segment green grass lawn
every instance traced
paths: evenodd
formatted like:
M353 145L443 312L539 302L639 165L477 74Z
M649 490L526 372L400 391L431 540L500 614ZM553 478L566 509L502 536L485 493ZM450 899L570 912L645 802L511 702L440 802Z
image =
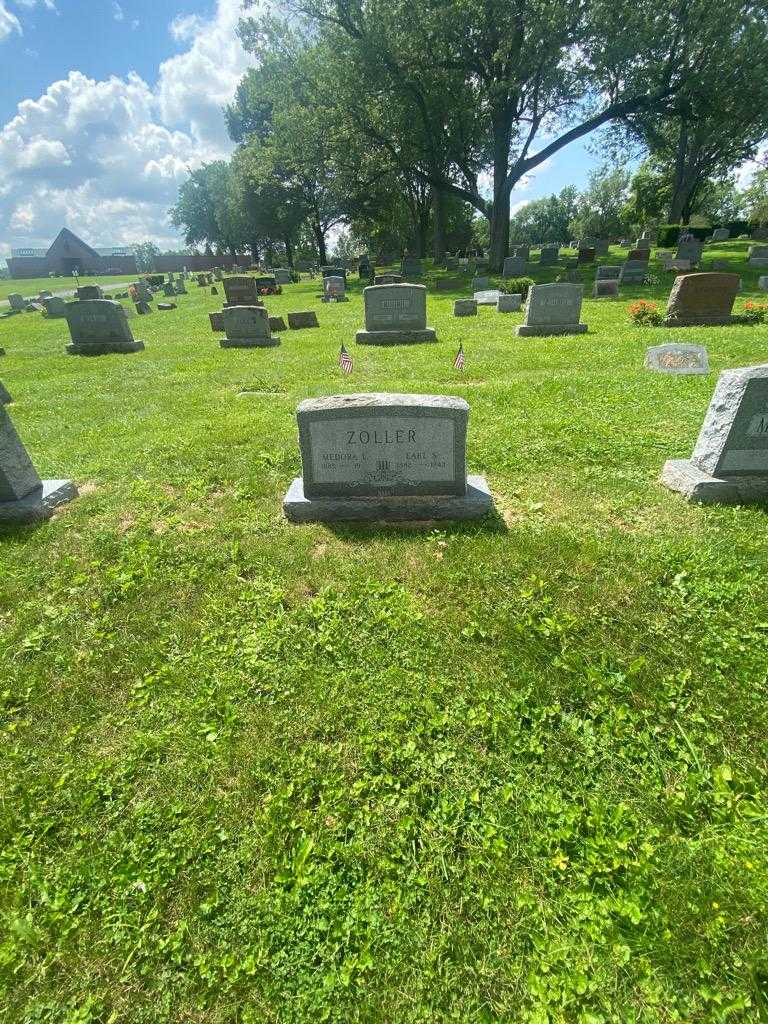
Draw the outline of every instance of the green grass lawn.
M288 287L268 304L270 313L315 308L322 328L284 333L280 349L221 350L206 317L222 300L193 285L176 310L130 320L146 351L131 356L67 357L67 324L27 314L0 321L0 376L16 399L9 412L43 476L75 478L82 496L44 525L0 532L0 688L2 692L0 1014L3 1021L67 1024L261 1024L265 1022L532 1022L758 1022L768 1016L768 802L765 785L768 744L768 552L765 508L692 507L656 482L664 459L689 456L720 369L768 361L768 326L678 330L636 328L627 322L630 299L652 295L662 308L674 277L654 286L625 288L620 301L584 301L587 336L517 339L521 314L452 318L453 293L430 294L427 307L440 344L388 349L354 346L364 315L358 281L347 304L321 305L318 280ZM281 518L281 497L300 467L294 409L302 397L385 390L459 395L471 403L467 466L489 479L499 515L480 524L291 526ZM709 377L669 377L642 370L644 347L672 340L704 343L714 370ZM758 294L742 242L707 248L732 260L745 282L735 309ZM336 366L342 340L355 360L350 378ZM460 341L468 359L463 375L451 367Z
M52 278L47 277L28 279L0 279L0 302L6 300L11 293L18 293L28 298L36 296L42 290L47 290L53 293L64 291L73 291L77 286L74 278L61 276ZM87 285L96 285L129 284L137 279L137 274L129 275L110 276L99 275L80 278L80 284Z

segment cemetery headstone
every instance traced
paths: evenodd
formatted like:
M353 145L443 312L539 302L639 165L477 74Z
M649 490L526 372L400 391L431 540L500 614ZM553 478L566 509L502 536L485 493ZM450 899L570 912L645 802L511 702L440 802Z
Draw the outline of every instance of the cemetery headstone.
M255 278L247 275L237 275L223 278L226 303L228 307L244 306L249 307L261 305Z
M513 258L521 259L524 264L530 260L530 247L528 244L518 243L511 243L509 247L509 255Z
M415 257L405 256L402 262L401 269L402 276L406 279L410 277L417 278L423 276L423 268L421 260Z
M167 303L158 303L157 308L160 311L166 311L173 310L178 308L176 304L171 302Z
M139 301L149 303L151 303L153 299L153 294L145 280L140 280L132 284L138 295ZM102 297L100 296L90 296L93 298Z
M277 333L283 332L287 330L285 322L282 316L268 316L270 331Z
M768 267L768 246L750 246L748 256L748 265L754 267L762 268L763 267Z
M502 277L506 278L524 275L526 268L526 260L518 256L508 256L503 260Z
M174 284L170 282L166 282L163 286L163 292L166 297L172 297L176 295Z
M274 347L280 345L280 338L271 334L267 310L262 306L255 306L233 305L225 308L222 313L224 329L227 337L220 340L220 347L225 348L243 348Z
M293 330L297 329L314 328L319 327L316 313L313 311L300 311L296 312L289 312L287 315L289 329Z
M215 311L209 313L209 317L211 328L213 332L223 332L225 328L224 325L224 315L223 311Z
M646 349L644 364L646 368L657 372L678 375L700 375L709 373L708 354L704 346L690 344L665 344L657 346L651 346Z
M455 317L459 317L476 316L478 309L478 302L474 299L459 299L454 301L453 313Z
M19 312L24 311L27 305L27 302L21 294L17 293L10 293L8 296L9 305L11 310Z
M690 260L692 265L697 264L701 257L702 246L698 239L693 238L683 240L682 238L678 243L675 259L686 259Z
M140 315L150 314L152 312L152 308L150 304L140 299L135 305L136 312Z
M768 291L768 276L760 276L758 279L758 288L763 291Z
M400 520L466 519L482 517L492 509L492 498L486 482L482 476L466 476L466 441L469 406L463 399L445 396L389 394L340 395L306 400L298 405L297 416L303 475L294 479L283 501L284 515L292 522L352 520Z
M618 298L619 294L619 281L615 279L605 279L603 280L595 280L593 287L592 298Z
M376 275L374 279L374 285L383 285L404 283L402 275L392 273L388 274Z
M704 503L737 503L768 500L768 364L724 370L720 375L691 458L670 460L665 463L661 478L666 486L683 494L688 500Z
M595 245L595 249L597 257L604 257L608 255L609 251L609 240L605 239L597 239Z
M103 291L101 287L97 285L87 285L83 286L79 286L75 291L76 298L80 300L95 300L104 298Z
M580 247L578 251L578 255L577 266L594 263L596 256L596 250L593 248L582 248Z
M273 272L276 282L281 285L290 284L292 283L292 277L290 269L282 268L276 268Z
M490 278L487 276L475 276L472 280L471 285L471 289L473 292L490 288Z
M360 344L387 345L432 342L437 341L435 329L426 325L426 286L406 283L366 287L363 292L365 313L365 329L357 332L356 341Z
M597 267L595 281L611 280L618 280L621 273L621 265L605 265L606 266Z
M188 294L185 285L184 279L180 277L175 286L175 295L184 295Z
M50 518L56 508L74 499L78 494L77 488L70 480L41 480L27 452L3 403L0 403L0 523L22 524L34 522Z
M144 350L144 341L135 340L128 323L125 310L119 302L103 299L82 300L67 304L66 317L72 343L65 348L68 354L89 356L113 353L126 354Z
M341 276L328 276L323 278L323 302L344 302L348 301L345 290L345 279Z
M559 259L559 246L542 246L540 254L540 265L553 265L557 263Z
M485 290L475 291L473 296L478 305L495 305L497 304L500 293L499 289L489 289Z
M529 290L525 308L525 322L516 328L516 333L520 336L541 336L586 333L587 325L579 322L580 318L583 294L583 289L580 284L560 283L532 285Z
M48 319L58 319L66 317L67 304L63 298L58 296L52 296L43 300L43 305L45 310L45 314Z
M622 266L619 281L623 284L640 284L644 283L649 272L648 263L641 260L627 260Z
M720 242L728 240L730 236L730 232L728 228L716 228L712 234L712 242Z
M522 301L522 295L515 293L510 294L499 292L496 306L497 312L502 313L516 312L521 309Z
M651 247L651 239L647 236L642 236L636 240L635 244L635 248L649 250Z
M330 276L343 277L346 284L347 272L345 267L338 265L327 265L321 267L321 274L323 278Z
M676 279L669 297L664 324L671 327L702 325L726 325L734 322L731 312L740 283L739 276L735 274L719 273L703 273L697 274L680 275Z

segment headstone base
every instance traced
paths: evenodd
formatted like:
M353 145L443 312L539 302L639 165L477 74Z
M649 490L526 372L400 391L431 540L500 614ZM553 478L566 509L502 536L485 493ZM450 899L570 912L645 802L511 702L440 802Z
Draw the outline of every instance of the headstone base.
M481 518L493 509L493 499L485 477L470 474L467 478L467 489L463 496L439 495L381 497L328 497L309 499L305 498L302 477L294 479L283 500L283 511L289 521L297 523L347 521L405 521L460 520Z
M20 500L0 502L0 524L17 524L32 523L50 518L57 507L71 501L78 496L78 490L75 484L68 480L43 480L42 485Z
M768 502L768 477L745 477L724 479L711 476L687 459L667 460L664 465L661 476L661 482L670 489L680 493L689 501L705 504L738 504L760 502Z
M709 326L724 326L737 325L744 322L739 316L733 315L709 318L697 317L673 318L665 317L661 325L669 328L680 327Z
M244 339L240 338L234 339L229 339L225 338L220 340L220 346L223 348L243 348L266 347L275 347L281 344L279 336L271 336L267 338Z
M587 324L580 324L562 325L521 325L516 328L516 334L520 336L545 336L579 334L586 333L588 329Z
M70 344L66 346L66 353L74 355L94 356L108 354L125 354L143 351L145 347L143 341L137 340L132 342L118 343L109 342L102 344Z
M333 297L335 298L323 297L321 298L321 302L325 303L334 302L347 302L349 301L348 297L344 296L342 297Z
M423 330L408 330L378 331L374 332L361 330L356 333L356 340L357 344L378 345L385 346L390 345L407 344L428 343L437 341L435 328L427 328Z

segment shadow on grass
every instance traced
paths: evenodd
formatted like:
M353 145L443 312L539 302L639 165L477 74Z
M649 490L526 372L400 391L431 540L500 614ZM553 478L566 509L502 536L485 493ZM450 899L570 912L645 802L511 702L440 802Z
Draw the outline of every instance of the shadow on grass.
M409 537L420 538L426 533L438 532L447 536L460 536L473 537L482 534L504 534L508 532L508 528L503 518L495 507L480 519L456 520L439 519L390 521L342 521L324 524L339 540L352 541L364 541L370 539L390 539L403 540Z

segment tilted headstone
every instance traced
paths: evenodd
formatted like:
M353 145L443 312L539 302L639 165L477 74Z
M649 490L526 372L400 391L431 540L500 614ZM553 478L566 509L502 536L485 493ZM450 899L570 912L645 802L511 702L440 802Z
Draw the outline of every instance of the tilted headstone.
M730 237L730 230L727 228L718 228L713 231L712 238L712 242L720 242L728 240Z
M153 294L146 281L140 280L132 284L137 293L139 301L142 302L151 303L153 299ZM95 298L96 296L91 296Z
M185 285L183 278L180 278L176 283L174 287L176 295L184 295L188 294Z
M459 317L476 316L478 309L478 302L474 299L459 299L454 302L453 312L455 317Z
M224 332L224 315L223 311L215 311L209 313L209 319L212 331L215 332Z
M58 296L52 296L43 300L43 305L45 310L45 314L48 319L58 319L66 317L67 304L63 298Z
M327 303L332 301L337 302L344 302L348 301L345 289L345 279L341 276L328 276L323 278L323 294L322 301Z
M768 500L768 365L762 365L725 370L720 375L691 458L670 460L665 463L661 478L668 487L683 494L688 500L706 503L737 503Z
M102 288L97 285L86 285L78 287L75 291L76 298L80 300L92 300L101 299L104 297Z
M678 375L700 375L709 373L708 354L704 346L690 344L671 344L647 347L644 364L646 368L657 372Z
M587 325L579 322L580 318L583 294L583 289L580 284L560 283L552 283L530 286L525 309L525 322L516 328L516 333L521 336L541 336L586 333Z
M353 394L306 400L298 405L297 414L303 475L293 481L283 501L284 514L291 521L468 519L480 517L492 509L492 500L485 478L466 475L466 440L469 406L463 399L445 396L384 394Z
M526 270L526 260L518 256L509 256L504 259L502 271L502 277L506 278L511 277L519 276L524 274Z
M283 332L287 330L285 322L282 316L268 316L270 331L277 333Z
M484 275L482 276L475 276L471 282L471 289L473 292L487 289L490 287L490 278Z
M592 298L617 298L619 295L619 281L615 279L607 279L603 280L595 280L592 293Z
M281 268L277 268L273 271L276 282L281 285L290 284L292 283L292 275L290 269Z
M516 312L521 309L522 301L522 294L512 293L499 293L496 305L497 312L502 313Z
M664 324L671 327L702 325L726 325L735 322L731 312L740 284L739 276L735 274L719 273L702 273L698 274L680 275L676 279L669 297Z
M10 293L8 296L9 305L12 310L20 312L25 310L27 305L27 300L19 293Z
M66 318L72 342L66 348L67 354L88 355L99 355L113 353L134 353L144 349L144 342L134 339L127 318L125 310L119 302L103 299L83 300L67 304Z
M255 277L246 275L237 275L223 278L223 285L228 306L244 306L249 307L261 305Z
M473 297L478 305L491 305L495 306L497 304L500 293L499 289L487 289L485 290L475 291Z
M540 256L540 265L552 265L557 263L559 259L559 246L542 246Z
M77 488L70 480L41 480L22 442L4 405L0 403L0 523L29 523L50 518L55 508L74 499L78 494Z
M319 327L316 311L297 311L287 313L289 329L293 330Z
M644 261L632 260L627 260L622 266L619 281L623 284L640 284L644 283L649 272L648 263Z
M595 281L609 280L618 280L621 273L621 265L606 265L606 266L597 267Z
M749 266L761 268L768 267L768 246L750 246L749 250L748 261Z
M426 286L413 284L395 284L368 287L364 289L365 329L357 332L356 341L360 344L386 345L431 342L437 341L435 329L426 325Z
M604 257L608 255L609 251L609 240L605 239L597 239L595 245L595 249L597 257Z
M274 347L280 345L280 338L271 334L267 310L262 306L230 305L223 310L223 321L226 337L220 340L220 347L225 348L241 348Z

